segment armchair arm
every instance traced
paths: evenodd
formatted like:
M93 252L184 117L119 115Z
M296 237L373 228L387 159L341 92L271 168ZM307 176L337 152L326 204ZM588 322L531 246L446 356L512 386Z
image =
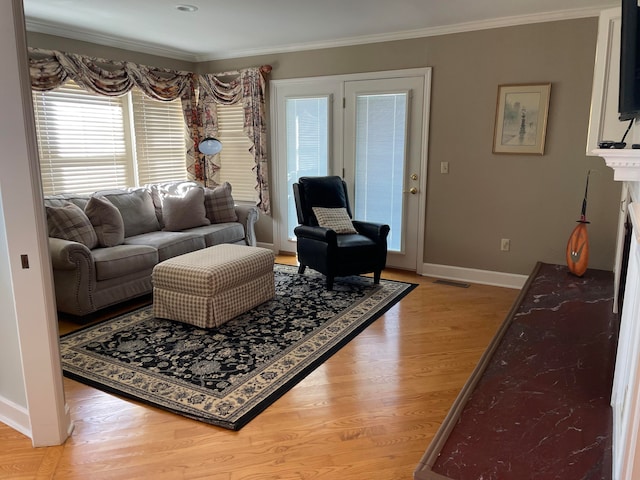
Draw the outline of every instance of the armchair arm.
M255 225L259 217L259 212L258 208L252 205L235 205L235 210L238 217L238 221L242 224L245 230L245 240L248 246L256 246Z
M372 239L381 240L385 240L389 233L390 229L389 225L355 220L351 220L354 227L360 234Z
M335 244L337 240L337 235L334 230L322 227L312 226L300 225L294 228L295 237L304 238Z

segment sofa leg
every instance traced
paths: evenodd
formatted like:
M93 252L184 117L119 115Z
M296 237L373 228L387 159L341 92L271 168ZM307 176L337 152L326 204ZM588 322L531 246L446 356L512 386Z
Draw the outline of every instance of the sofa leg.
M306 267L306 265L300 264L298 268L298 274L304 274Z
M375 271L374 274L374 284L379 284L380 282L381 275L381 271Z

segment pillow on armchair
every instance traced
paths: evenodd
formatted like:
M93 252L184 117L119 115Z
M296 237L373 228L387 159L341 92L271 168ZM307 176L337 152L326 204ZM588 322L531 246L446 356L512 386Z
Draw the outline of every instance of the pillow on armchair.
M334 230L338 234L354 234L358 233L353 224L345 208L335 208L313 207L311 208L317 220L319 226Z

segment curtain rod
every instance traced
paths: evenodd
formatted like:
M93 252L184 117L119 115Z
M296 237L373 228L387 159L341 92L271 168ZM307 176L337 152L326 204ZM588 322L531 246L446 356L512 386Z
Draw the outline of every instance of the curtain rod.
M231 70L233 71L229 71L218 73L214 73L209 75L218 76L223 76L238 75L240 72L240 70ZM269 74L272 70L272 66L270 65L263 65L259 67L260 72L264 74Z

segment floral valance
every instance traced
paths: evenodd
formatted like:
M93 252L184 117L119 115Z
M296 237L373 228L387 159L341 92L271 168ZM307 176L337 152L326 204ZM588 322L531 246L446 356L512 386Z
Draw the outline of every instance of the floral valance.
M71 79L84 89L101 95L114 96L120 96L131 90L134 86L138 86L145 94L157 100L166 101L174 100L189 92L195 76L192 72L177 71L146 66L124 61L115 61L56 51L30 48L29 53L31 84L33 89L39 91L47 91L61 86L67 79Z
M244 131L252 143L251 152L255 159L256 188L258 199L257 205L265 214L270 214L266 144L265 75L271 71L271 66L244 69L236 72L198 75L194 73L151 67L124 61L116 61L51 50L29 48L31 85L33 90L46 91L55 89L70 79L86 90L100 95L119 96L127 93L136 85L149 97L162 101L181 100L184 117L189 134L187 145L187 174L193 179L206 182L207 186L216 186L215 175L220 167L214 161L208 162L198 151L199 141L218 134L216 104L229 105L242 102L244 113Z
M218 133L218 125L216 105L229 105L242 103L244 114L244 132L252 143L251 151L255 160L256 189L258 198L257 206L265 213L270 214L270 202L268 178L267 137L265 98L266 83L265 77L271 70L270 65L244 69L234 72L198 75L199 91L198 105L202 116L201 121L202 129L200 138L211 136L215 137ZM217 171L221 168L214 161L205 163L207 170L207 178L215 178ZM221 80L230 77L234 77L228 81Z

